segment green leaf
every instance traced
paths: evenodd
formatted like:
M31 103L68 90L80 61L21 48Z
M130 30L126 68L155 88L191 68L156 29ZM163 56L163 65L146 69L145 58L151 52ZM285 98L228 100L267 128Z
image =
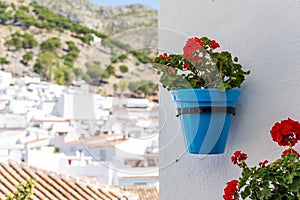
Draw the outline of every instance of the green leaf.
M263 189L257 192L257 194L258 198L262 200L267 199L272 196L272 194L270 190L270 189L263 188Z
M245 199L250 195L250 190L249 186L246 186L244 190L244 191L241 192L241 196L244 200Z
M298 176L296 177L294 177L293 182L290 187L290 190L295 192L299 192L300 186L300 177Z

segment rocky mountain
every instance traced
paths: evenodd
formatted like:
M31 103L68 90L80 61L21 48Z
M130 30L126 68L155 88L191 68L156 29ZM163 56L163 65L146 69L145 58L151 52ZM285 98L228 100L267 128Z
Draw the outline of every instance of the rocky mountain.
M85 0L0 0L0 66L2 70L13 72L15 76L32 75L39 75L42 79L60 84L70 84L75 81L84 80L92 85L94 90L105 95L112 95L116 93L136 93L147 95L153 93L156 87L156 74L151 67L152 56L157 53L157 12L141 5L135 5L113 8L96 6Z
M131 45L132 47L149 51L152 53L156 53L157 45L157 11L150 8L144 5L139 4L117 7L109 7L97 6L91 3L87 0L32 0L39 4L48 8L57 13L70 19L71 21L80 23L90 28L92 28L116 38L120 39L121 41Z

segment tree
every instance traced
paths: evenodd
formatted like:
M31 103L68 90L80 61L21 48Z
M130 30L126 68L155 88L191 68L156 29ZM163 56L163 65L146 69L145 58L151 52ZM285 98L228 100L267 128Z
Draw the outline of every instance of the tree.
M32 60L33 58L33 53L31 52L27 52L23 55L22 59L23 57L22 62L26 65L28 65L28 62Z
M91 79L99 79L99 78L103 72L103 70L101 70L100 65L100 63L99 62L95 62L95 61L91 63L89 62L90 63L86 63L87 69L87 73Z
M48 39L45 41L41 43L40 48L43 51L48 51L55 52L57 48L61 47L61 43L59 39L54 37L49 39Z
M10 40L6 40L5 46L6 45L10 47L14 47L14 50L18 50L22 48L23 44L22 45L22 40L21 36L23 36L17 31L11 35L11 39Z
M129 83L128 88L130 91L134 93L139 95L144 94L144 96L147 96L154 93L158 90L158 85L153 83L152 81L142 80L141 81L131 82Z
M0 57L0 64L9 64L10 63L7 59L6 57Z
M64 65L56 65L54 68L54 79L59 85L70 84L72 80L72 72L70 68L68 66Z
M121 90L121 95L123 95L124 91L127 89L128 85L128 83L122 80L121 80L119 84L120 92Z
M123 65L119 66L120 71L123 73L127 73L128 71L128 67L126 65Z
M34 71L40 74L42 78L47 79L45 80L50 80L52 81L54 77L54 66L58 65L59 63L59 59L57 55L55 53L47 51L43 51L39 54L37 62L34 67Z
M4 24L8 23L6 22L13 19L13 16L11 12L2 12L4 13L0 12L1 13L0 16L0 24L6 25Z
M6 57L0 57L0 62L1 70L4 70L3 65L5 64L9 64L10 63L9 59L8 61Z
M115 69L112 65L108 65L105 71L108 71L106 72L110 75L109 76L111 75L115 75ZM108 77L108 78L109 78L110 77Z
M110 77L109 70L104 70L100 68L100 62L94 61L94 62L86 64L87 68L87 74L90 78L90 84L94 85L98 85L99 81L103 81L103 79L106 79Z
M114 95L116 93L118 89L118 86L115 82L113 85Z
M37 46L38 44L39 43L35 40L34 35L25 33L23 36L23 38L22 45L24 49L31 49Z

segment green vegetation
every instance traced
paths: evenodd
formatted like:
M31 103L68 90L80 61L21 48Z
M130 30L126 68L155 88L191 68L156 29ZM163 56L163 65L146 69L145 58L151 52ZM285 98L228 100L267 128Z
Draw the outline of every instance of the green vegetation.
M142 80L141 81L131 82L129 83L128 88L130 91L134 93L139 95L144 94L144 96L152 95L158 91L158 85L153 83L152 81Z
M0 57L0 64L1 70L5 70L4 69L3 65L8 64L10 63L9 59L8 61L6 57Z
M11 63L8 61L6 57L0 57L0 65L7 64Z
M70 84L72 80L72 69L65 65L59 65L57 66L58 65L54 66L54 78L57 84L62 85L66 84Z
M126 81L122 80L119 82L119 86L121 93L122 96L124 92L127 88L128 86L128 83Z
M47 39L47 40L41 43L40 48L41 51L45 51L54 52L59 48L61 47L61 44L60 39L54 37L54 38Z
M115 38L111 38L104 34L80 24L72 22L71 20L55 13L47 8L40 6L35 2L30 3L29 6L22 4L7 3L0 0L0 25L8 26L11 32L13 26L19 27L23 32L13 32L10 37L6 38L5 46L11 51L18 51L22 49L32 49L39 46L39 53L33 67L34 72L38 73L44 81L55 81L59 84L67 84L71 83L73 78L79 79L80 77L87 82L94 85L98 85L98 82L105 83L104 80L115 74L115 68L113 65L103 66L101 69L100 63L94 62L88 63L86 73L84 72L74 64L80 53L79 49L73 41L67 41L68 48L62 49L63 43L59 38L55 37L47 39L40 44L35 38L33 34L29 34L28 30L31 26L40 29L44 29L43 32L47 30L54 30L63 32L67 30L72 32L72 37L80 39L84 43L88 44L93 40L95 36L102 39L102 44L110 48L114 55L112 59L113 63L121 62L128 58L129 53L133 55L137 58L135 62L148 63L153 61L144 53L136 50L129 45L122 42ZM21 62L26 65L34 59L34 55L31 51L26 50L22 57ZM128 67L122 64L119 69L123 73L128 72ZM0 59L0 65L8 64L9 60ZM117 90L124 91L123 87L117 85L113 87ZM124 84L126 89L128 84Z
M128 67L126 65L123 65L119 66L120 71L123 73L127 73L128 71Z
M31 195L33 194L34 182L34 180L32 179L30 179L25 182L26 183L21 183L20 185L16 186L16 188L17 190L13 193L9 195L6 196L6 200L29 200Z
M26 33L23 35L19 32L17 31L12 34L10 39L6 40L6 41L5 45L8 46L9 50L11 50L11 48L16 51L23 48L24 49L31 49L38 46L38 42L35 40L34 35Z
M117 91L119 86L117 85L119 84L114 83L113 85L114 95Z
M123 43L116 39L112 38L105 38L102 43L112 49L117 48L125 51L132 54L133 55L142 63L146 64L147 63L151 63L153 59L148 56L143 52L133 49L130 45L126 44Z
M31 52L27 52L23 55L22 59L23 57L22 61L26 66L30 60L31 61L33 58L33 53Z
M108 71L106 72L110 75L108 76L115 75L115 69L112 65L108 65L105 71Z
M45 51L41 51L39 54L37 61L33 68L36 73L40 74L41 78L45 80L49 81L54 79L53 75L55 66L59 65L59 58L55 52Z
M6 9L10 6L4 2L1 2L0 0L0 24L6 24L8 20L9 21L13 19L12 13L11 11L7 12Z
M98 85L101 80L109 78L109 76L110 76L108 72L100 68L100 62L96 61L95 61L91 63L86 63L87 69L87 73L89 81L90 84L94 85Z
M38 46L38 42L35 40L34 35L25 33L23 36L23 38L22 45L24 49L31 49L37 46Z
M74 42L70 41L68 41L66 42L68 46L67 53L66 55L62 57L64 60L64 64L71 68L73 68L74 62L78 57L80 52L80 51L77 46L76 46Z
M62 45L60 40L54 37L49 39L48 39L41 43L40 47L40 51L38 59L34 67L34 71L39 74L40 74L43 79L48 80L55 80L57 84L63 85L64 84L70 84L72 81L73 75L76 71L73 70L73 64L75 60L78 56L80 52L75 43L70 41L66 42L68 46L67 52L68 52L65 56L59 57L57 51ZM81 71L77 71L78 75L82 72ZM64 64L61 64L62 59Z
M110 76L115 75L115 68L111 65L107 66L105 70L101 69L100 64L100 62L96 61L92 62L86 63L87 71L88 79L86 76L84 80L86 79L90 81L88 82L93 85L98 85L99 83L104 81L104 79L108 79Z

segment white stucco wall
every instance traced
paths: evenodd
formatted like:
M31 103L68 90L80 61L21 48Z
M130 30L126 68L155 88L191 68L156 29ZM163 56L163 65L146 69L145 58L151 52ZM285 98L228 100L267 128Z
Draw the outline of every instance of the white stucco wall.
M251 69L251 75L247 77L242 88L240 101L237 106L237 114L233 120L225 154L212 156L184 154L180 157L184 150L184 145L179 123L175 115L175 107L168 92L161 88L160 93L160 178L160 200L180 200L184 199L195 200L211 200L222 199L223 189L227 181L238 178L240 172L239 168L231 164L230 158L234 151L240 149L249 154L248 164L253 165L265 159L273 160L283 151L270 138L269 130L275 122L289 117L300 120L300 17L300 0L267 0L263 1L259 0L244 1L238 0L191 0L187 1L179 0L160 0L159 17L159 47L161 52L167 51L181 54L183 45L188 37L205 35L220 42L223 50L229 50L234 55L239 57L240 62L246 69ZM300 150L299 145L295 148ZM174 161L179 157L178 162Z

